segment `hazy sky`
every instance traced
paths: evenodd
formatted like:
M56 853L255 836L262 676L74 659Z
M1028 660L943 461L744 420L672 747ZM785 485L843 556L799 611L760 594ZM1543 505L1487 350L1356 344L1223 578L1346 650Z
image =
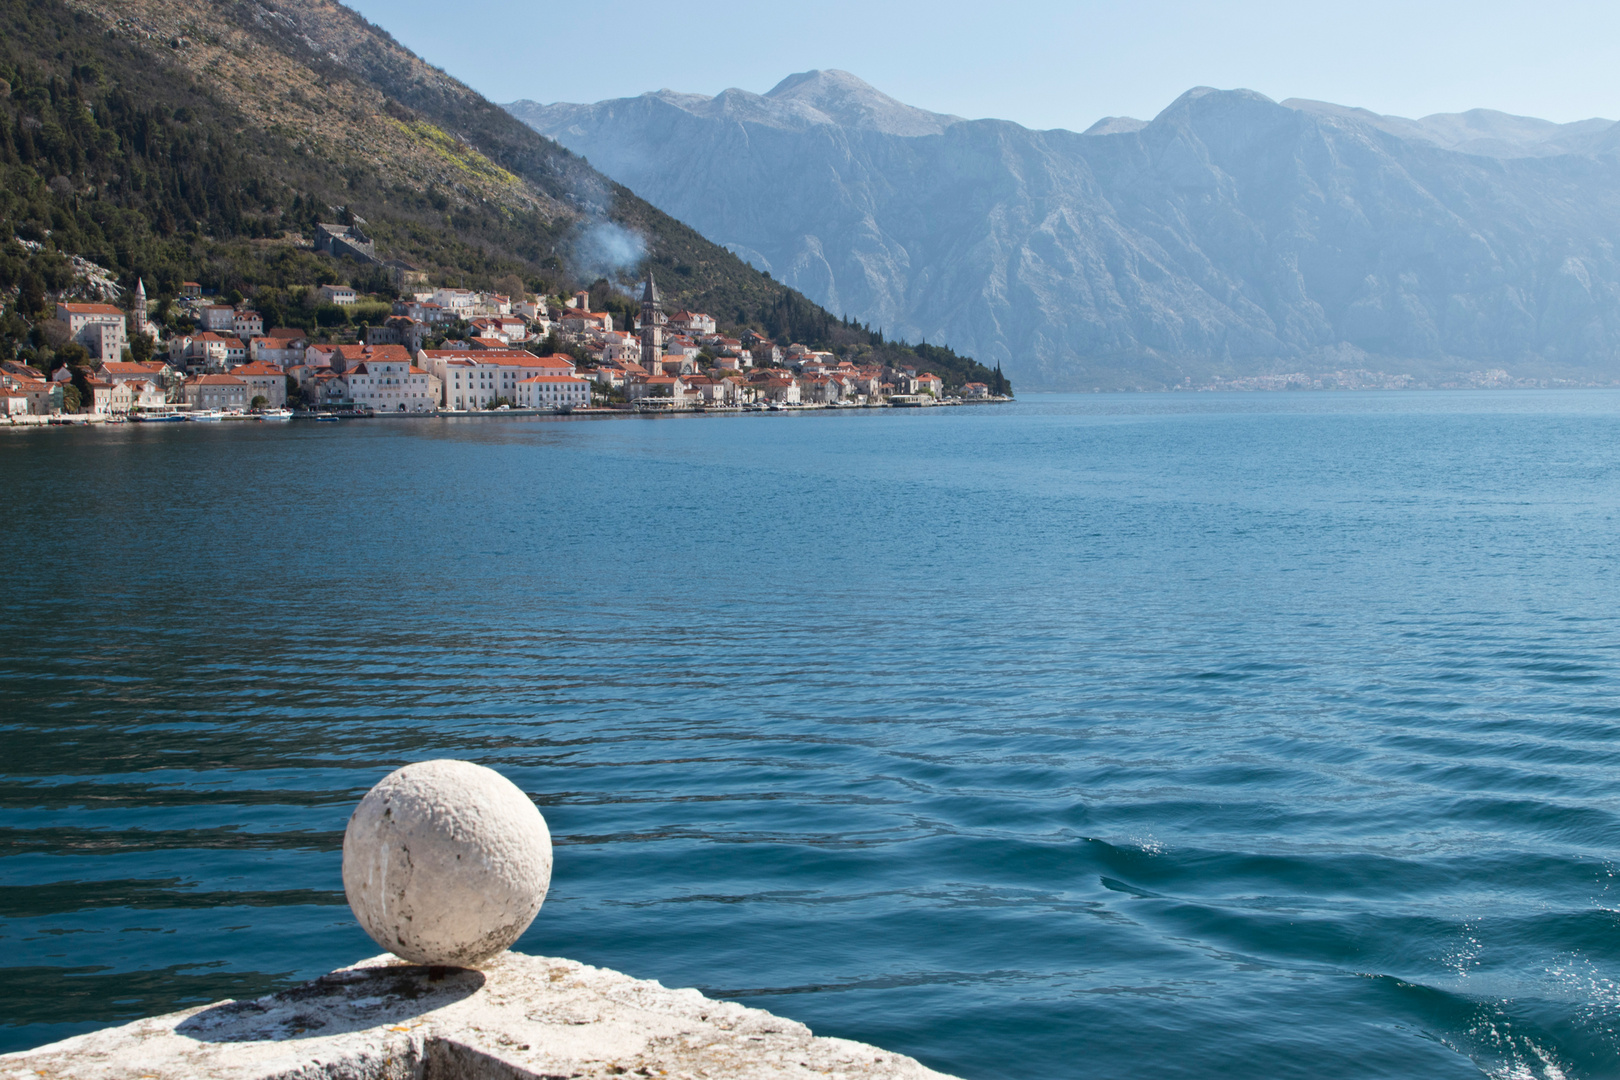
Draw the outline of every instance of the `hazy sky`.
M1247 87L1274 98L1310 97L1409 117L1483 107L1563 121L1599 116L1620 119L1620 4L1561 0L1286 2L1270 0L1116 2L849 0L794 4L709 0L663 3L629 0L539 6L507 0L472 0L451 6L426 0L349 0L411 49L500 103L516 99L588 102L665 88L710 94L734 86L762 93L789 73L816 68L844 68L909 104L971 118L998 117L1032 126L1083 129L1105 114L1150 118L1190 86Z

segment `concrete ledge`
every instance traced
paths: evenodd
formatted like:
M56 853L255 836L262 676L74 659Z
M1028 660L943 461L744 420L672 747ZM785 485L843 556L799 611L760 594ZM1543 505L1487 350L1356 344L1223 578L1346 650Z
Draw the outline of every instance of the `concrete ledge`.
M228 1001L123 1025L0 1058L0 1080L177 1080L206 1077L227 1080L539 1080L754 1078L931 1080L944 1077L910 1058L847 1040L814 1037L804 1025L757 1010L566 960L504 953L477 970L423 968L383 955L281 993L246 1002Z

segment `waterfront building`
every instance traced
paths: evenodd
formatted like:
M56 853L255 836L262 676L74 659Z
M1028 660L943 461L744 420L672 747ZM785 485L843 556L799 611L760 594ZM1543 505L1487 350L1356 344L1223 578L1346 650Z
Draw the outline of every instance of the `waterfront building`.
M264 407L280 409L286 405L286 374L281 367L263 361L255 361L232 368L229 374L247 384L247 398L250 405L256 397L266 398Z
M225 410L246 409L251 399L248 393L248 384L230 374L202 374L189 379L181 387L181 398L195 410Z
M841 400L844 388L842 382L834 377L822 374L812 376L799 380L801 402L827 404Z
M715 406L730 406L740 404L742 400L739 381L733 377L690 376L683 379L687 386L697 393L704 404Z
M127 414L130 410L134 395L132 384L110 382L92 377L88 377L83 381L89 392L89 400L84 403L85 410L91 414L103 416Z
M793 405L801 403L801 391L798 381L790 376L772 375L753 384L759 397L774 404Z
M167 386L151 380L137 380L127 383L131 391L130 411L143 411L155 409L170 403Z
M439 377L441 389L441 406L452 411L466 411L481 408L497 396L485 386L484 374L477 363L458 355L450 358L430 358L427 362L433 365L427 369Z
M0 387L8 396L6 408L9 415L24 414L42 416L54 415L62 411L63 383L44 378L36 369L17 361L9 361L0 366Z
M517 384L517 398L512 402L516 407L538 409L570 409L587 407L590 403L590 384L586 379L571 375L540 375L521 380Z
M441 395L437 377L413 363L408 351L397 345L367 346L365 357L344 373L348 399L358 405L367 405L379 412L405 412L410 413L433 412L439 408Z
M538 376L574 376L574 363L570 357L558 355L539 357L524 350L449 349L445 350L420 350L417 355L417 365L439 379L442 407L458 411L484 409L500 397L515 405L520 381Z
M302 371L309 373L308 377L300 380L300 385L307 401L320 405L341 404L349 402L347 381L342 374L329 367L314 369L306 367Z
M681 376L657 375L625 383L626 396L633 401L654 404L668 403L675 406L692 404L699 400L699 395L691 389Z

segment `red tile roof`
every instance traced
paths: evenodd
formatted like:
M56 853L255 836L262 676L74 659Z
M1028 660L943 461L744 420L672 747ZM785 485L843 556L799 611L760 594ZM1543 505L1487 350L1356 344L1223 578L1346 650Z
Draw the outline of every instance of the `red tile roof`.
M424 350L425 355L430 358L459 359L475 360L482 363L493 363L502 360L531 360L538 359L535 355L524 350L505 348L496 350L450 349L432 350Z

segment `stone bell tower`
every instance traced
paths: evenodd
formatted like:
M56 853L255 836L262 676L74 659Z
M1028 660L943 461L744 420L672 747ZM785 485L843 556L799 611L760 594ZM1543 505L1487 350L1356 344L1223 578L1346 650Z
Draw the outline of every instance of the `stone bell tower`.
M149 334L148 323L147 299L143 280L138 279L136 289L133 297L131 314L134 334Z
M660 366L663 354L663 328L666 320L661 308L660 296L650 269L646 275L641 303L640 329L641 339L641 366L648 370L649 375L655 376L663 374Z

